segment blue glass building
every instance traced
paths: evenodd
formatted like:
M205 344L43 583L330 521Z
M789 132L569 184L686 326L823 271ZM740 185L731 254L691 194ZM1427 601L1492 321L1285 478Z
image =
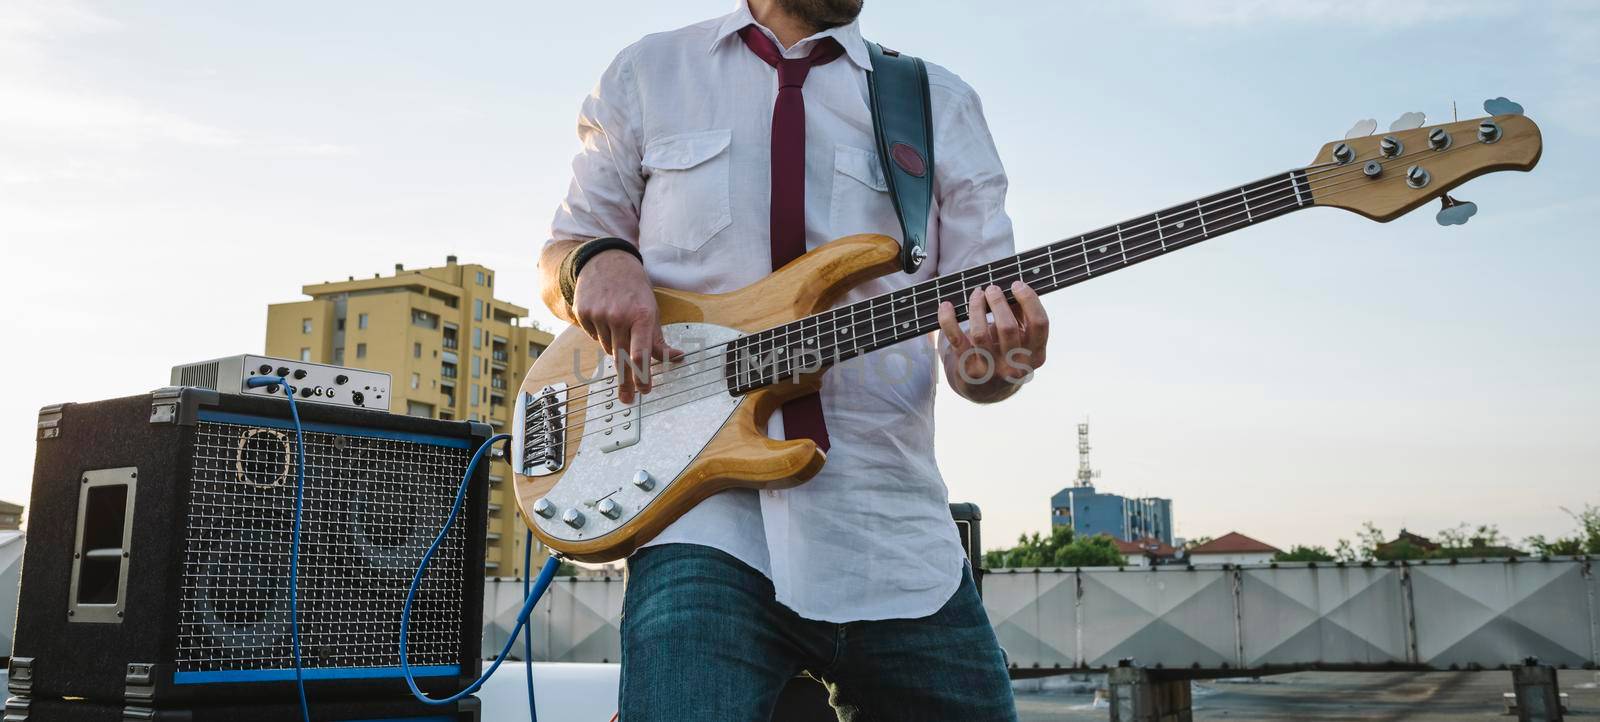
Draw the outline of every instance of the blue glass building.
M1051 497L1052 512L1051 517L1052 527L1070 526L1075 534L1091 536L1108 534L1118 539L1132 541L1146 537L1153 537L1169 545L1173 543L1172 528L1171 500L1162 498L1129 498L1114 494L1098 492L1093 485L1075 485L1063 489Z

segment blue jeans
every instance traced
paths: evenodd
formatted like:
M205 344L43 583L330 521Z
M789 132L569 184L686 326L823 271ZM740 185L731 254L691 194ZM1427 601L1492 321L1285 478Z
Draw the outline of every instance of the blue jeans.
M954 596L938 612L923 618L837 624L804 619L775 600L774 587L765 576L724 552L693 544L669 544L642 549L631 557L623 611L620 695L620 722L671 720L755 722L771 719L781 688L802 671L826 686L838 720L959 720L966 722L1017 719L1006 665L968 569Z

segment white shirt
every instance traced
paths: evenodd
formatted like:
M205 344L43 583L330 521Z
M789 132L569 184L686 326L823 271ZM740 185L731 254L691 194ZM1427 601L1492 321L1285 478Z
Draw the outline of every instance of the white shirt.
M649 35L621 52L583 103L578 126L582 149L573 162L574 181L551 226L554 239L614 236L638 242L650 280L656 285L712 294L738 289L769 275L770 124L777 90L776 72L745 46L736 31L755 22L743 0L732 14L677 30ZM943 606L956 590L965 558L947 506L947 493L933 454L934 392L940 376L931 334L843 363L825 374L821 397L832 449L822 471L804 485L780 491L729 490L707 499L650 543L698 543L727 552L772 579L778 600L806 618L835 622L928 616ZM816 40L830 35L843 45L845 56L811 70L803 86L806 121L806 243L809 250L839 236L870 232L903 236L877 159L867 91L868 52L856 22L808 37L785 51L785 58L805 57ZM929 63L934 134L934 206L927 233L929 260L916 275L898 273L865 283L840 302L851 303L1014 253L1012 231L1004 206L1007 182L974 90L945 68ZM776 418L771 434L783 438Z

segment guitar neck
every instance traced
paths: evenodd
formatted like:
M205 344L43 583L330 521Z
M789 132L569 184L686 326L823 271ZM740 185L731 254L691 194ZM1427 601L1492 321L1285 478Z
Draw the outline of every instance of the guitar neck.
M866 300L835 308L774 328L750 334L730 344L731 358L742 359L727 370L733 393L743 393L801 373L811 372L938 329L937 310L942 302L951 302L959 320L969 319L968 297L974 289L994 285L1003 289L1008 300L1012 300L1011 283L1021 280L1043 295L1311 205L1314 201L1304 169L1296 169L988 263L922 282Z

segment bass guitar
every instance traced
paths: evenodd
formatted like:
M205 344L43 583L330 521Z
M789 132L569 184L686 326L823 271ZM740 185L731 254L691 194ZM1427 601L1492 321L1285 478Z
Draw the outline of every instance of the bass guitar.
M836 308L844 294L865 280L900 270L898 243L882 234L838 238L796 259L757 283L732 293L710 295L655 288L665 340L686 353L681 361L652 366L653 390L625 404L619 399L614 362L575 326L560 334L531 368L516 395L511 452L517 502L533 533L549 548L574 560L598 562L624 558L698 503L719 491L735 487L778 488L798 485L818 472L826 457L811 440L775 440L765 434L767 419L785 400L816 391L830 365L936 330L939 303L949 300L962 320L973 288L1024 281L1043 295L1243 228L1311 207L1341 208L1384 223L1439 197L1441 225L1464 223L1476 209L1446 192L1484 172L1533 169L1542 152L1541 132L1519 107L1502 98L1484 104L1489 117L1421 128L1420 114L1406 114L1383 136L1371 135L1376 123L1365 121L1343 140L1325 144L1310 164L1006 258Z

